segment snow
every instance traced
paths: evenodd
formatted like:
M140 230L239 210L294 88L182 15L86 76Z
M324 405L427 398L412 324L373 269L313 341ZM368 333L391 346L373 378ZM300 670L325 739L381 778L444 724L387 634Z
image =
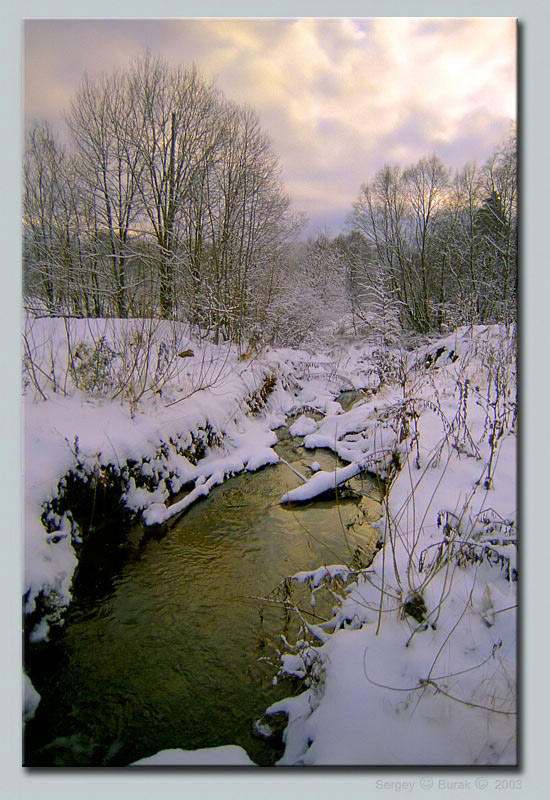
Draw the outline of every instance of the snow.
M315 472L313 476L304 484L284 494L281 498L280 503L303 502L307 501L338 486L358 474L361 468L360 464L356 463L352 463L346 467L329 472L323 470Z
M303 658L301 656L287 653L285 653L281 658L281 673L293 677L301 678L305 677L307 673Z
M255 766L243 748L236 745L227 745L218 747L193 750L171 749L163 750L152 756L143 758L135 762L130 766Z
M331 619L318 625L304 625L302 644L281 653L281 674L303 680L303 692L275 703L268 711L288 714L282 765L506 765L516 763L515 679L517 638L515 363L512 338L501 326L465 328L410 352L393 353L407 367L405 382L382 384L371 345L362 339L319 355L288 349L271 350L245 366L231 349L184 340L196 356L179 360L161 395L151 391L134 404L77 390L62 367L67 358L62 322L37 319L31 328L38 358L46 371L53 352L57 353L57 380L67 394L42 384L45 402L27 385L25 397L25 610L32 613L41 592L50 598L54 610L29 633L32 641L44 640L70 601L78 535L69 516L51 517L47 533L41 516L71 468L90 480L106 464L122 466L132 459L147 484L139 487L130 475L122 500L148 524L162 524L197 501L232 474L277 463L275 431L289 414L298 415L289 432L303 438L306 448L326 447L347 464L327 473L314 461L307 481L295 476L296 485L279 502L308 502L368 469L388 484L382 519L377 523L384 546L365 570L352 570L348 564L323 565L293 577L314 592L333 579L347 585ZM194 751L167 750L136 764L251 764L242 748L231 746ZM247 414L246 400L272 372L279 378L261 414ZM193 435L208 428L216 441L195 464L186 456ZM345 413L337 400L341 390L351 388L376 389ZM131 321L110 322L105 335L125 332ZM37 700L25 682L26 713L33 714ZM86 327L75 324L74 339L89 337ZM325 415L319 423L307 416L313 410ZM172 500L182 486L191 487L181 499Z
M23 688L23 716L24 722L28 722L34 717L41 699L39 694L34 687L28 676L24 674L23 679L24 683Z
M312 433L317 430L318 426L317 422L311 418L304 415L302 415L290 426L289 431L292 436L304 436Z
M293 577L297 582L302 583L309 582L313 588L318 587L323 580L327 578L332 579L338 577L347 577L351 571L346 565L330 565L326 566L323 566L313 571L304 571L294 574Z
M267 432L251 420L243 420L240 426L240 433L233 433L232 440L236 445L236 452L228 456L220 458L212 457L204 459L190 474L197 474L195 488L179 501L168 506L161 502L156 502L157 493L149 493L149 501L142 515L146 525L162 524L174 516L183 512L201 497L207 496L213 486L221 484L227 477L245 470L252 472L268 464L277 464L280 458L270 445L276 443L276 437L271 431ZM135 507L135 497L138 490L135 490L126 505Z
M260 738L268 739L272 736L274 732L272 728L268 724L261 720L256 720L253 724L252 728L254 735Z
M285 734L286 750L279 764L460 765L516 763L516 722L515 693L516 631L515 534L516 438L513 428L511 395L515 378L513 365L508 365L507 386L491 368L490 348L508 345L502 329L475 330L473 338L466 330L427 349L415 363L424 364L426 354L443 348L459 355L459 359L442 356L430 370L419 366L413 390L400 406L418 414L410 417L408 447L400 449L403 466L392 481L387 497L386 515L379 525L386 544L366 571L348 586L330 636L324 624L315 649L322 677L299 696L276 702L269 712L285 711L290 719ZM325 425L336 452L343 452L336 436L345 437L347 431L367 431L368 404L361 404L349 412L356 425L342 415L338 433L332 427L334 420L325 419L314 438L317 445ZM294 579L315 586L339 573L336 564L329 569L297 574ZM291 499L316 494L315 477L289 494ZM389 393L385 403L377 396L377 418L383 421L386 409L399 410ZM425 608L421 622L405 611L421 596ZM368 452L356 436L348 448L351 455ZM467 380L473 388L469 403L458 389ZM486 482L490 460L495 467L488 487ZM490 426L498 406L499 428ZM328 477L321 477L320 488L329 485ZM491 434L498 432L491 449ZM355 623L341 627L346 619Z

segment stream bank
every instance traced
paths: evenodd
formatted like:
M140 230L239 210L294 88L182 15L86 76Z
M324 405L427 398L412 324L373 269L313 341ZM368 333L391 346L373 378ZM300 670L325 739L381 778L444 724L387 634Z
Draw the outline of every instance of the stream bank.
M194 749L239 743L257 764L271 765L283 754L280 734L267 739L254 734L253 724L273 702L302 689L303 682L288 675L273 679L280 668L280 633L292 639L297 633L297 623L286 610L263 600L286 576L324 564L364 562L379 534L363 522L378 517L380 509L375 480L356 478L336 496L289 508L281 506L278 500L297 480L284 462L233 476L189 509L169 526L149 529L137 524L113 536L113 528L85 539L73 586L73 598L63 625L52 634L50 642L39 642L29 649L27 669L42 699L35 717L26 727L25 762L27 766L122 766L166 748ZM277 433L276 452L293 468L309 475L313 463L329 471L342 463L328 450L308 450L282 426ZM330 616L331 605L319 602L313 614ZM296 589L297 602L307 604L307 592ZM359 498L369 511L358 519Z

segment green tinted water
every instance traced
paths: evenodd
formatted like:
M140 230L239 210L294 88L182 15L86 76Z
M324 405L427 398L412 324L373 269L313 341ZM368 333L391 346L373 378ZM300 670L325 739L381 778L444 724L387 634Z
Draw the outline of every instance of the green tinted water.
M36 718L27 725L26 765L121 766L166 748L192 749L227 744L241 744L257 764L273 764L281 750L252 735L252 724L274 700L301 690L288 680L271 685L277 668L257 659L272 656L285 622L281 610L252 599L266 596L283 578L297 571L350 560L350 550L373 532L362 530L344 536L343 527L355 513L357 500L319 500L304 506L283 509L278 502L283 493L300 482L287 466L281 464L233 477L192 508L160 539L135 530L108 568L104 551L97 551L80 577L60 640L36 650L30 675L42 698ZM277 451L299 470L310 475L307 465L317 459L325 470L335 467L335 456L325 451L305 451L283 433ZM365 494L377 494L374 486L355 481L355 488ZM379 504L373 499L373 517Z

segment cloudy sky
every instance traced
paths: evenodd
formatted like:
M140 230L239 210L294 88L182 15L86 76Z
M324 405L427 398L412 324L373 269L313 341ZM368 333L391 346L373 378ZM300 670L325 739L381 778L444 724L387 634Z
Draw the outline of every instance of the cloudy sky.
M45 119L62 126L62 116L85 72L92 76L124 65L146 48L163 56L169 64L196 64L206 77L214 78L227 97L255 107L281 161L285 183L296 209L307 213L310 221L306 232L312 235L323 229L333 234L344 228L345 218L362 184L386 163L408 164L436 152L448 166L458 167L469 161L483 162L506 136L516 111L516 23L511 18L391 18L361 19L253 19L121 20L30 20L24 26L24 107L26 119Z

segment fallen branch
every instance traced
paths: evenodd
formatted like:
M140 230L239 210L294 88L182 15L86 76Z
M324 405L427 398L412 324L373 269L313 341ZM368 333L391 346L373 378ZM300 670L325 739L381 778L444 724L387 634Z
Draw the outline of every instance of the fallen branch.
M279 457L279 461L284 464L299 478L305 483L307 483L308 479L301 473L289 464L285 459L280 456Z

